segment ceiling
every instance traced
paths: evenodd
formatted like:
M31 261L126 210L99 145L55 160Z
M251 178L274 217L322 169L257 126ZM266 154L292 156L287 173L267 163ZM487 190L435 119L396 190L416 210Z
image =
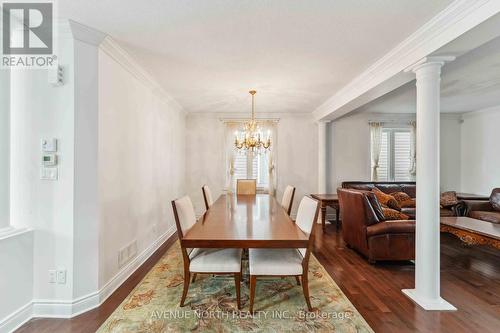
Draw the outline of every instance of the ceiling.
M500 36L489 42L461 56L454 61L444 66L442 70L441 91L441 113L459 113L475 111L500 105ZM398 113L416 113L416 94L415 79L397 89L373 101L358 109L357 112Z
M250 88L257 89L256 104L257 112L311 112L355 77L447 6L453 0L307 0L252 0L218 0L204 1L184 0L170 1L160 0L140 1L118 0L67 0L58 2L59 17L69 18L109 34L130 52L188 112L250 112Z

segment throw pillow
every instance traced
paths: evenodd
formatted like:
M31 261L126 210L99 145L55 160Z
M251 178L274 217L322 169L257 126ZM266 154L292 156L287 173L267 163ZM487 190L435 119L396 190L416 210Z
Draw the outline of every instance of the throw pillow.
M404 201L400 203L400 207L403 208L416 208L416 200L412 198L411 198L408 200Z
M445 208L453 206L457 204L458 202L457 196L455 191L450 191L446 192L441 193L440 202L441 207Z
M403 192L396 192L389 194L392 196L397 200L400 205L404 202L412 199L409 195Z
M383 212L385 217L385 220L408 220L409 218L409 216L398 211L390 208L386 208L382 207Z
M384 205L390 208L397 210L401 210L401 208L398 203L396 199L392 196L381 191L377 188L376 187L372 190L374 194L375 194L381 205Z

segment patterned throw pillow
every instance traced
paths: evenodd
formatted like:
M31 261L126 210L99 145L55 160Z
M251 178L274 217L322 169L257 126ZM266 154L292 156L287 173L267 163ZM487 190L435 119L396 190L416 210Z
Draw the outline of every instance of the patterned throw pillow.
M457 196L455 191L447 191L449 192L444 192L441 194L440 201L440 206L444 208L453 206L457 204L458 202Z
M376 187L371 191L375 194L381 205L384 205L390 208L397 210L401 210L401 208L399 204L396 199L392 196L381 191L377 188Z
M392 196L397 200L400 205L401 205L401 203L412 199L409 195L403 192L395 192L390 194Z
M412 198L411 198L408 200L404 201L400 203L401 208L416 208L416 200Z
M409 218L409 216L398 211L393 209L389 208L382 207L383 212L385 217L385 220L408 220Z

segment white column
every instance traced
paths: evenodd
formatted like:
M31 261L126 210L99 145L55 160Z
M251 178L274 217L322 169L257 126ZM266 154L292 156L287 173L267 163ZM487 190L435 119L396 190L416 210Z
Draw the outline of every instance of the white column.
M440 211L439 206L440 164L440 82L441 68L446 61L451 61L455 57L433 57L424 59L409 69L416 74L417 100L416 116L417 120L416 142L417 150L417 164L416 235L415 282L415 289L408 289L402 290L406 295L426 310L455 310L457 309L440 297Z
M326 193L326 189L327 159L327 141L326 128L328 121L319 121L318 124L318 193L321 194Z

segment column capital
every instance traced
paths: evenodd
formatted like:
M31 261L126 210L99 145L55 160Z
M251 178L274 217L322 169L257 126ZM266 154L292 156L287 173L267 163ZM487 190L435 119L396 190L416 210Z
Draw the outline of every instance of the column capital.
M435 64L439 65L440 67L444 65L446 62L450 62L456 59L456 57L454 56L431 56L429 57L425 57L418 61L412 65L411 65L404 70L405 73L409 72L413 72L416 73L419 69L428 65Z
M327 124L331 122L331 120L319 120L315 122L318 124Z

